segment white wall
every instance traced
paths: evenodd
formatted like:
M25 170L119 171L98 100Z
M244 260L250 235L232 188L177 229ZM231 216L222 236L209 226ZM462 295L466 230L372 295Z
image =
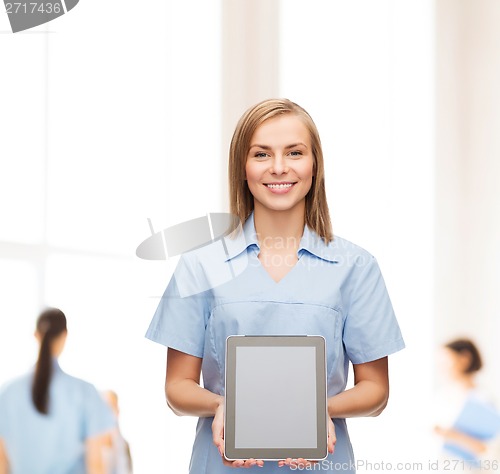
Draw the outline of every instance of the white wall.
M259 1L249 4L230 1L148 2L148 9L126 0L115 0L98 6L85 1L56 21L26 33L8 34L7 15L0 15L0 134L0 361L0 384L33 364L36 348L31 336L37 311L45 304L59 305L69 316L70 339L61 363L67 371L119 392L124 433L129 440L138 472L186 472L196 420L176 417L167 410L163 393L165 349L142 338L176 260L156 263L135 259L135 246L149 235L148 216L156 230L227 206L226 189L227 145L237 117L252 103L273 95L286 96L304 106L316 120L324 145L329 203L336 233L369 249L379 260L408 348L391 358L391 402L380 418L349 421L357 459L375 461L428 459L434 343L466 331L478 338L490 363L491 381L500 377L491 367L500 362L495 337L499 332L498 257L500 197L496 186L500 175L498 125L500 112L498 35L499 3L494 0L386 0L349 2L318 0ZM420 443L417 454L409 440Z
M475 339L484 353L486 363L483 380L493 388L500 386L500 352L498 348L500 297L498 286L500 279L500 249L498 245L500 241L500 133L500 53L500 3L493 0L465 1L437 0L437 121L436 198L435 323L437 341L442 342L454 337L466 335Z
M126 0L99 3L82 1L69 13L48 24L23 33L11 34L6 14L0 13L0 105L0 384L31 367L36 357L36 346L32 337L36 316L43 305L60 306L68 317L69 339L60 363L67 372L93 382L100 389L115 389L120 397L122 429L131 446L136 472L168 472L174 463L174 471L185 472L189 461L194 420L177 419L166 407L163 391L166 349L143 338L175 262L144 262L135 257L136 246L151 233L146 218L151 217L156 230L222 207L221 192L207 192L222 187L220 144L221 11L219 2L174 2L154 1L144 5Z
M418 462L421 458L428 459L431 441L429 411L431 400L432 354L428 349L432 344L432 335L434 156L434 14L432 1L383 1L333 2L311 1L305 9L302 1L283 0L281 4L281 94L297 102L308 110L317 124L322 140L325 158L327 193L335 233L366 248L378 258L407 345L406 349L390 358L391 398L388 408L379 418L348 420L357 461L383 462ZM419 451L415 450L409 439L418 439ZM373 470L360 465L359 472Z

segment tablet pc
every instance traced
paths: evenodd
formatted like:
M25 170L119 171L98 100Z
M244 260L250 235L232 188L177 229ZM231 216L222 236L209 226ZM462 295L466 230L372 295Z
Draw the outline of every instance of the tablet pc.
M288 458L302 458L310 460L321 460L327 456L327 412L325 339L321 336L229 336L226 341L225 408L225 456L227 460L245 459L280 460Z

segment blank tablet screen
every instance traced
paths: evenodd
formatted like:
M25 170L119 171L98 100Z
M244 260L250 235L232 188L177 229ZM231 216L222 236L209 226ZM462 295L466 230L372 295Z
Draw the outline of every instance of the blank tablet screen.
M317 446L316 411L315 347L237 347L236 352L236 363L237 367L236 384L235 429L235 448L261 447L298 448L306 447L313 448ZM301 429L297 430L297 420L301 420Z
M326 456L326 389L326 381L324 357L324 339L320 337L296 336L285 336L247 337L235 336L234 348L228 338L228 353L226 379L226 456L230 459L248 458L269 459L283 459L287 457L306 457L310 459L317 459Z

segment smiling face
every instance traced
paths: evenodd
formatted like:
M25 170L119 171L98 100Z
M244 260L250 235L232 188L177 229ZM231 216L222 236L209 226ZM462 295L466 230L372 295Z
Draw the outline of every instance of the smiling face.
M314 162L310 137L308 130L300 118L292 114L285 114L265 121L256 130L250 142L250 147L247 155L245 170L247 183L254 200L254 207L277 211L286 211L300 207L305 208L305 197L311 188L313 176Z

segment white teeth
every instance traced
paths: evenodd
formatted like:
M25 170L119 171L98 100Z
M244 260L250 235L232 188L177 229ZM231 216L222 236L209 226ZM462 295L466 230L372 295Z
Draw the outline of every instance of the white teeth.
M275 189L279 189L288 188L292 186L292 183L289 183L285 184L266 184L267 187Z

